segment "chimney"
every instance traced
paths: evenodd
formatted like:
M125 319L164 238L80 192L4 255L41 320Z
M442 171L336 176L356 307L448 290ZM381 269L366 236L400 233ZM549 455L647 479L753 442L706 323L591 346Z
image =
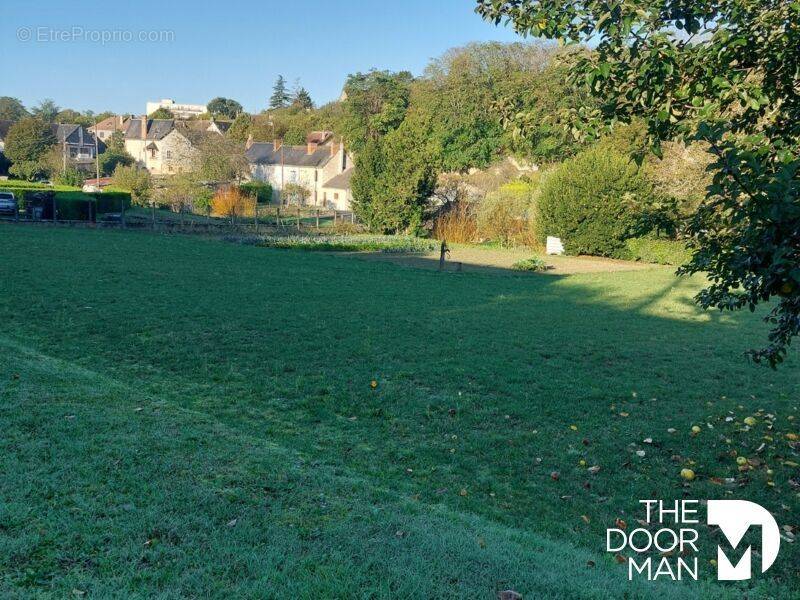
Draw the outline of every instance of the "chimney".
M253 146L254 142L252 134L249 134L247 140L246 139L245 149L249 149Z
M336 155L337 149L337 144L334 142L333 141L330 145L330 156L333 157Z
M122 115L118 115L117 118L117 127L120 129L122 129L124 119Z
M276 152L282 147L283 141L279 139L275 139L273 145L275 153Z
M307 145L307 154L310 155L314 153L317 150L318 144L314 142L309 142Z
M143 140L146 139L147 135L148 120L147 115L144 115L141 120L141 137Z

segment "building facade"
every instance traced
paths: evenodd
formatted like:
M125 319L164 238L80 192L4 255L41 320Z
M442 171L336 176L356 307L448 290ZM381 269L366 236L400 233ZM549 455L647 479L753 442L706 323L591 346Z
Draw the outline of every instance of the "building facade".
M283 190L290 184L300 185L308 190L309 194L305 204L345 211L350 210L351 195L349 189L349 183L353 168L352 161L343 144L335 143L320 145L311 141L305 146L286 146L279 140L268 143L254 143L248 139L246 154L253 179L269 183L273 187L273 201L281 201Z
M149 116L162 107L170 111L176 119L187 119L199 116L207 112L206 105L192 104L180 104L171 99L163 99L159 101L146 103L146 114Z

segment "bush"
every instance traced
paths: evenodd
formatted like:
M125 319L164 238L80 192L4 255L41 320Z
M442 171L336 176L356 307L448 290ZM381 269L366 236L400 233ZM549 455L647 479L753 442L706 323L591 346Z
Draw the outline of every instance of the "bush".
M625 241L634 234L640 223L640 207L651 202L653 194L652 186L640 172L638 166L627 157L612 150L603 148L592 148L563 163L551 174L543 184L537 210L538 230L541 242L547 236L560 237L568 254L585 254L601 256L619 257L625 254Z
M691 259L692 253L683 242L673 240L645 238L631 238L626 241L626 259L657 264L680 266L687 263Z
M260 181L253 181L244 183L239 186L240 190L247 196L255 196L259 204L267 204L271 203L273 196L273 191L272 186L268 183Z
M477 237L477 223L474 212L474 208L471 203L462 200L453 204L448 208L442 211L436 218L433 225L433 235L436 239L449 241L456 243L469 243L475 241Z
M436 242L410 236L380 235L299 235L290 236L272 235L270 236L258 236L237 241L273 248L320 251L362 252L413 253L429 252L435 250L439 246Z
M539 187L538 182L534 183L518 181L503 186L494 192L489 193L481 202L477 211L477 227L479 237L499 242L505 246L523 245L528 246L535 246L537 242L535 231L535 205L537 200Z
M545 262L540 258L536 257L532 257L532 258L519 261L512 265L512 269L516 270L534 272L544 272L549 268Z
M238 187L231 186L223 188L217 191L212 200L212 211L216 216L229 217L233 223L240 217L252 217L255 213L255 201L250 197L243 194Z
M44 192L53 194L57 205L58 218L62 220L92 220L94 215L112 212L120 212L124 204L126 211L131 205L131 196L128 192L110 191L86 193L67 186L53 186L11 180L0 182L0 190L7 190L13 192L19 202L21 209L25 209L34 195ZM52 216L51 206L52 200L48 200L46 207Z

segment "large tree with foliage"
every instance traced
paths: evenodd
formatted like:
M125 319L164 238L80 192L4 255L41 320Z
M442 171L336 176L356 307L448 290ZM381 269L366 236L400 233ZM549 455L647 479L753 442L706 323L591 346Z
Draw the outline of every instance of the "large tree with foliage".
M54 100L48 98L43 100L37 105L31 111L34 116L47 123L53 122L60 111L60 108L55 104Z
M134 165L128 166L122 165L118 165L113 174L112 182L114 186L127 191L131 193L133 203L141 206L145 206L149 203L152 193L152 180L148 171L144 169L139 168Z
M707 272L711 284L697 296L702 307L735 310L774 300L768 319L772 327L768 346L750 352L753 359L775 365L784 359L789 343L800 331L800 77L800 3L782 0L623 0L615 3L602 0L478 0L477 11L496 24L507 19L520 34L559 39L570 43L597 42L596 51L584 55L572 71L572 83L586 85L601 102L598 108L575 111L575 130L593 135L603 126L639 116L646 122L652 149L658 154L661 140L703 141L714 155L712 185L688 231L694 252L692 260L681 272Z
M2 96L0 99L0 120L6 120L17 121L29 115L21 101L16 98L6 96Z
M437 177L436 160L430 140L426 139L417 119L410 119L403 122L400 127L379 140L369 140L362 151L357 157L356 170L352 180L353 208L358 216L371 230L384 233L415 232L420 228L431 197L435 189Z
M358 73L349 76L344 88L346 99L344 103L345 117L342 126L342 131L349 146L357 152L364 148L368 141L376 141L397 128L404 120L409 104L410 90L413 77L409 72L392 73L387 71L371 71L367 73Z
M304 87L300 86L295 92L292 101L292 107L301 110L311 110L314 106L313 102L309 93Z
M4 153L12 163L9 172L14 175L23 179L33 180L45 174L48 170L46 156L49 150L55 145L56 141L49 124L35 117L27 117L12 125L6 137Z
M167 108L163 107L159 107L159 108L148 116L151 119L170 120L176 118L173 112Z
M271 109L279 109L288 107L291 101L291 96L288 91L285 78L280 74L273 88L273 93L270 99L269 105Z
M213 117L229 119L234 119L243 112L243 108L241 104L234 100L222 97L216 97L207 104L207 110Z

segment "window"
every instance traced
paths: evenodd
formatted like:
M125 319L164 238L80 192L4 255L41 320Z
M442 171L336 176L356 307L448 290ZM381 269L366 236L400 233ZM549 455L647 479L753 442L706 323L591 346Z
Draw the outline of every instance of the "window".
M334 200L338 200L339 199L339 195L338 193L334 193Z
M152 148L154 149L151 149L151 158L155 158L156 156L157 149L156 148Z
M165 153L167 159L171 159L172 157L172 152L168 150Z
M70 148L69 150L69 154L71 158L76 158L77 156L77 149L75 148Z

